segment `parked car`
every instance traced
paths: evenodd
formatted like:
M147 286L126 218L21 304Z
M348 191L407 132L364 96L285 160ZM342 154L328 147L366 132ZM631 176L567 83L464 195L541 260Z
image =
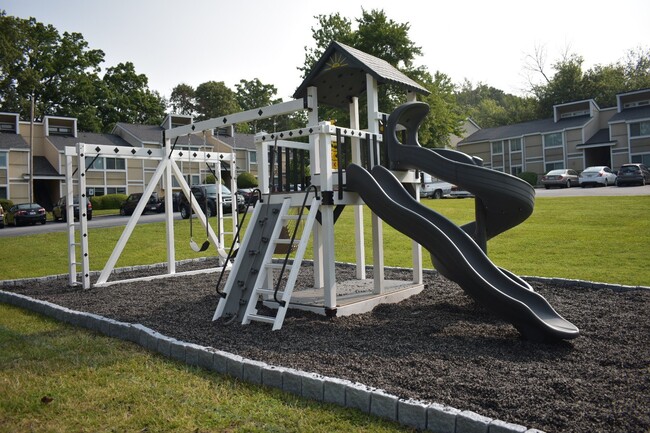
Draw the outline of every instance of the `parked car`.
M650 180L650 172L644 164L636 163L628 163L621 166L617 174L616 185L621 186L628 184L639 184L644 187Z
M60 220L65 221L67 220L66 203L66 197L64 196L59 199L55 205L52 210L53 218L56 221ZM78 196L75 195L73 199L73 206L74 218L77 219L79 218L79 201ZM90 200L85 200L86 204L86 210L87 220L92 220L92 205Z
M579 175L575 170L569 169L557 169L549 171L546 175L541 177L541 182L547 190L553 186L569 188L573 186L577 186L580 184L579 179Z
M24 203L13 205L5 214L5 223L8 225L13 225L15 226L29 224L33 225L37 223L46 224L46 218L47 218L45 209L40 205L36 203Z
M132 215L135 209L143 195L143 193L133 193L128 196L126 200L121 204L120 209L120 215L127 216ZM158 213L164 210L163 204L158 197L157 193L152 193L142 213L151 212Z
M4 211L2 205L0 205L0 228L4 228Z
M217 202L217 184L192 185L191 189L193 196L192 200L196 200L200 205L204 213L209 217L217 214L216 204ZM222 208L224 213L232 212L232 193L224 184L221 185ZM182 193L179 205L179 209L181 213L181 217L186 220L190 215L190 206L189 199ZM243 212L246 208L245 200L242 195L237 194L237 212Z
M237 194L242 196L244 198L244 202L247 206L254 205L255 205L258 199L258 195L254 192L257 188L240 188L237 190Z
M579 182L581 187L602 185L604 186L615 185L617 176L608 166L593 166L585 169L579 176Z
M474 197L474 195L470 192L459 187L455 185L452 185L451 192L450 190L449 197L456 198L463 198Z
M432 176L426 173L422 173L421 180L421 192L420 190L421 197L427 197L435 199L439 199L445 197L449 195L452 189L452 184Z

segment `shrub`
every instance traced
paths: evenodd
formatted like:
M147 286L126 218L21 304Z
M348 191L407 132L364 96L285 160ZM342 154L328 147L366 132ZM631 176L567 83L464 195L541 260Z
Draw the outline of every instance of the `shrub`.
M252 173L248 172L242 172L237 178L237 184L238 188L252 188L258 186L258 181L256 177Z
M205 183L208 184L216 184L216 176L211 173L205 176Z
M516 176L524 180L533 186L533 187L537 185L538 177L537 173L531 172L521 172Z
M9 209L14 204L12 200L6 199L0 199L0 204L5 211Z
M91 203L94 209L98 210L107 209L119 209L122 203L126 200L127 196L126 194L109 194L107 195L99 196L95 196L91 197Z

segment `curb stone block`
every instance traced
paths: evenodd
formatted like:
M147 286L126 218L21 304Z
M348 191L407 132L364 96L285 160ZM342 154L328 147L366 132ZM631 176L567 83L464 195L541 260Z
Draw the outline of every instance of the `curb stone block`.
M171 343L172 339L169 338L161 335L160 336L156 336L157 344L156 350L161 354L166 357L170 357L171 349Z
M213 354L213 367L210 369L221 374L228 374L228 353L218 350Z
M247 382L255 384L262 384L262 372L266 365L265 363L253 360L243 359L242 362L243 371L242 372L242 379Z
M493 419L483 416L471 411L466 410L461 412L457 415L456 424L456 433L488 433L488 426Z
M354 384L346 385L346 406L353 408L358 409L365 413L370 413L370 401L371 389L361 384L356 383Z
M398 422L402 424L422 430L426 428L427 420L427 404L414 400L398 400Z
M317 401L323 401L324 395L324 379L320 376L311 374L313 375L304 375L302 378L302 396L309 399Z
M533 428L525 431L527 432L525 433L544 433L546 432Z
M289 393L299 396L301 396L302 392L302 376L299 371L292 369L285 369L282 374L282 390Z
M170 344L170 356L174 359L181 362L185 363L186 357L186 345L187 344L175 339L171 339Z
M452 407L442 405L437 403L433 403L428 406L427 411L427 429L437 433L455 433L456 429L456 420L457 416L461 411Z
M267 365L262 371L262 383L263 385L279 389L283 389L283 373L285 369L280 367L272 366Z
M238 379L242 379L243 375L243 359L241 356L232 354L225 355L226 361L226 370L227 374L233 377Z
M393 421L397 421L398 413L398 403L399 397L385 393L384 391L378 390L371 395L370 404L370 414Z
M509 423L499 420L493 420L489 425L489 433L525 433L527 430L527 428L521 425Z
M346 386L353 384L346 380L328 377L324 380L323 395L323 400L328 403L332 403L341 406L345 406L346 398Z
M185 361L187 365L194 366L199 366L199 355L202 350L203 352L204 347L196 344L190 343L186 343L186 356Z
M207 370L214 370L214 352L212 348L207 347L203 347L202 349L198 351L198 361L197 359L198 366Z

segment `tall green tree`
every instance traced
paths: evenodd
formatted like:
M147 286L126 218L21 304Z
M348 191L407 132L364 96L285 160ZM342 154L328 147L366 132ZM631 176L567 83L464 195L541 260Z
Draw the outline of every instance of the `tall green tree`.
M190 84L181 83L173 88L169 101L173 112L177 114L188 115L193 115L195 112L195 90Z
M277 92L277 88L271 84L263 84L257 77L252 80L241 79L239 83L235 84L236 90L235 98L239 105L241 110L245 111L276 104L283 101L279 98L276 98ZM256 120L250 123L248 132L255 133L262 131L273 132L277 129L281 120L286 123L285 115L283 119L269 118L260 120Z
M151 91L148 87L148 78L143 74L138 74L132 62L121 63L114 67L108 68L102 80L104 84L101 99L102 104L99 110L105 132L109 132L117 122L121 122L141 124L160 124L165 116L166 101L155 91Z
M242 111L236 99L235 93L222 82L209 81L199 85L196 89L195 95L197 116L197 120L204 120Z
M90 48L80 33L60 33L51 25L47 25L37 22L35 18L25 19L7 16L5 11L0 11L0 106L3 111L20 113L22 119L29 119L32 97L35 105L35 120L41 120L45 114L79 117L79 129L98 130L100 126L93 107L101 81L99 77L100 65L104 59L103 51Z
M456 93L456 100L468 117L472 118L478 125L484 128L500 126L537 119L537 100L532 97L521 97L509 94L483 83L479 83L475 86L466 79Z

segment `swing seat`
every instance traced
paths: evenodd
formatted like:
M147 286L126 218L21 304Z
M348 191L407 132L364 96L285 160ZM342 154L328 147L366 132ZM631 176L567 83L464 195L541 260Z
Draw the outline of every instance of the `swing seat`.
M190 242L190 247L193 251L198 252L202 252L206 251L209 247L210 245L210 241L206 239L200 247L191 237Z

